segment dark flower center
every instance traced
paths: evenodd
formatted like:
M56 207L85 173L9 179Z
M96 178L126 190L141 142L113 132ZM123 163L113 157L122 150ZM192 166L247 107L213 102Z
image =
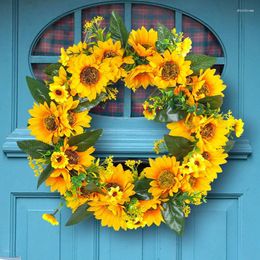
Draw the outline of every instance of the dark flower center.
M170 188L175 185L174 173L168 170L164 170L166 171L162 171L159 176L158 180L160 187L164 189Z
M69 110L68 113L68 119L70 126L73 126L76 121L75 115L74 112L73 112Z
M120 187L121 186L116 183L109 183L107 184L106 185L107 190L108 189L113 188L117 188L118 186L120 191L121 190L123 189Z
M60 156L61 157L57 157L56 160L59 164L62 160L62 157Z
M44 118L44 125L45 125L47 130L50 131L55 131L58 127L58 125L56 123L56 117L53 115L51 115L46 118Z
M99 79L99 72L96 68L92 67L88 66L90 67L86 67L81 71L80 75L80 79L81 83L85 85L89 85L97 83Z
M114 51L108 50L109 51L105 51L103 55L103 58L109 58L117 56L117 55Z
M146 49L153 47L152 46L148 44L143 44L142 46Z
M201 136L205 139L208 140L212 139L213 136L214 138L215 132L215 125L211 123L206 124L204 127L203 126L200 132Z
M200 94L208 95L210 93L208 88L206 84L203 84L202 86L197 93L197 95L202 95Z
M62 95L62 91L61 90L57 90L55 91L56 95L61 96Z
M77 152L76 151L68 150L66 151L65 152L66 156L67 154L69 164L78 164L79 160L79 156Z
M202 154L203 158L207 160L210 158L210 154L208 152L204 151Z
M164 63L162 71L162 76L163 80L169 80L173 78L176 78L177 77L179 73L179 69L178 65L171 61L168 61Z

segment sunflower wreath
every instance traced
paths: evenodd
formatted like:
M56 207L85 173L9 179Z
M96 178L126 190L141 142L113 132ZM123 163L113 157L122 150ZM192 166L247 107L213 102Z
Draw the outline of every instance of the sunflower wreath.
M18 145L29 157L29 164L38 177L38 187L45 182L52 192L58 191L68 207L72 209L72 214L66 225L73 225L92 215L101 221L101 225L125 230L165 223L178 234L182 234L185 219L189 214L191 205L198 205L205 201L212 182L222 170L220 166L227 162L228 152L234 143L233 136L239 137L243 131L243 123L241 119L235 119L230 111L225 114L220 111L223 100L223 91L226 87L219 75L215 75L215 69L211 69L215 62L213 57L202 55L189 54L192 42L174 29L170 30L160 23L156 30L143 27L128 33L120 16L112 12L109 29L101 27L103 17L96 17L84 24L85 40L66 49L62 48L59 63L48 66L45 71L49 80L44 82L27 77L27 82L31 93L36 102L29 112L31 116L28 122L28 128L36 140L19 141ZM143 104L143 114L147 119L165 123L170 131L162 140L155 140L154 150L159 156L155 159L150 159L145 168L141 161L128 160L123 163L114 162L112 156L102 160L94 157L94 145L102 133L102 129L86 131L90 126L91 118L88 111L99 104L115 98L118 92L115 83L122 80L126 86L134 91L141 87L154 86L154 92ZM43 214L43 218L54 225L60 224L54 215L61 209L61 205L51 214Z

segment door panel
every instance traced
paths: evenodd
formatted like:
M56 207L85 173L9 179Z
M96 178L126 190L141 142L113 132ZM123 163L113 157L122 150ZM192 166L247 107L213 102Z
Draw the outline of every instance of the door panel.
M95 259L106 260L127 259L196 260L260 260L258 235L260 231L258 218L260 211L258 206L260 197L258 164L260 153L260 143L257 137L260 130L258 115L260 111L258 97L260 93L257 78L260 72L258 44L260 40L258 32L260 4L256 0L222 1L161 1L160 8L169 8L176 13L174 20L178 30L182 30L182 16L187 15L207 26L222 44L224 57L218 59L219 64L224 64L223 77L228 86L226 93L225 106L231 108L236 116L244 117L246 125L244 139L237 143L231 154L232 159L213 185L207 204L194 208L187 220L184 237L178 237L165 226L148 228L141 230L116 232L110 229L101 227L99 222L92 220L86 221L74 227L65 227L64 225L70 214L68 209L63 210L59 216L61 224L57 227L50 226L41 219L42 213L51 212L59 203L59 197L51 192L45 187L36 190L36 179L28 165L25 157L16 146L16 140L31 139L26 128L28 114L27 110L32 106L32 100L26 87L25 76L32 75L30 63L42 63L55 62L55 58L30 57L34 40L55 20L74 12L74 40L79 42L81 33L79 29L81 24L80 8L96 5L104 1L84 1L80 0L70 1L10 0L0 2L0 15L1 19L0 34L1 57L0 62L2 98L0 104L0 116L1 120L0 139L4 153L0 154L0 240L0 256L22 256L22 260L59 260ZM151 156L153 140L161 137L165 130L160 125L148 122L139 117L133 118L127 117L109 118L98 115L93 120L95 126L106 128L106 134L97 146L98 156L105 156L111 153L120 158L137 157L141 158ZM126 7L125 16L127 22L131 21L131 1L119 2ZM158 1L152 0L148 2L135 1L135 5L142 3L158 5ZM251 141L254 153L249 157L252 151Z

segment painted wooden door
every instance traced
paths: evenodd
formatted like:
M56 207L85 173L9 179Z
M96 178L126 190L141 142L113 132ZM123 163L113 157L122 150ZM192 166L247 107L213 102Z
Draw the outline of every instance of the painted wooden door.
M260 4L257 0L183 1L121 1L44 0L7 0L0 2L0 44L1 48L0 69L1 80L0 123L0 139L3 151L0 156L0 256L21 256L23 260L66 260L87 259L114 260L118 259L133 260L142 259L181 260L260 260L260 244L258 236L260 232L259 216L260 180L258 167L260 155L259 89L258 75L260 74L259 57L259 44ZM63 210L59 216L61 225L55 228L42 221L41 214L53 210L59 202L59 197L43 187L36 191L36 180L27 164L26 156L16 147L16 141L30 138L26 125L28 117L27 110L33 105L25 83L25 75L42 76L41 72L46 64L55 62L61 45L68 45L81 39L82 21L98 13L107 17L112 10L116 10L124 17L128 28L144 25L149 27L155 25L158 21L186 32L194 40L193 51L217 56L217 68L228 85L225 106L231 108L236 116L242 117L246 123L244 139L238 142L230 154L231 159L214 185L208 199L208 203L193 210L188 220L183 237L178 237L164 226L128 232L116 232L110 229L100 227L100 223L92 220L80 224L74 227L63 227L70 213L69 210ZM135 94L121 90L118 103L109 104L106 109L99 108L93 111L95 126L105 128L105 134L97 146L97 153L101 156L111 153L118 158L136 157L141 158L152 156L152 140L159 138L165 131L164 127L149 123L141 117L140 104L149 91Z

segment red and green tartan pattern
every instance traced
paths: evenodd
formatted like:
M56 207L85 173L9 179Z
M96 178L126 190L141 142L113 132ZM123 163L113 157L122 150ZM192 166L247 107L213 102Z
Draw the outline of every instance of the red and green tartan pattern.
M120 15L122 17L124 17L124 5L120 4L115 4L111 5L102 5L89 8L85 9L82 10L82 28L84 28L84 25L86 21L90 21L93 18L97 16L102 16L104 19L101 24L103 26L107 28L108 28L111 14L112 12L113 11ZM83 40L84 38L84 30L82 30L83 34L82 35Z
M193 53L210 55L211 56L216 56L218 57L223 56L223 52L221 46L219 42L213 33L206 27L202 24L192 18L185 15L183 15L182 26L182 31L184 32L184 36L186 37L190 37L192 41L192 51Z
M72 13L60 19L49 26L42 34L33 49L32 55L51 56L59 56L61 46L66 48L74 43L74 18ZM214 56L223 56L223 51L219 42L212 32L199 22L183 14L182 28L184 35L189 37L193 40L192 49L192 53L201 53ZM157 24L161 23L165 25L169 28L173 28L175 26L174 11L164 8L150 5L136 4L132 4L132 28L135 29L145 26L147 28L156 28ZM96 16L102 16L105 18L101 25L108 26L111 13L113 11L124 17L124 4L113 4L111 5L104 5L88 8L82 10L82 31L83 33L83 26L86 20L90 20ZM124 104L124 88L121 83L116 85L119 91L117 101L108 101L106 104L98 106L90 112L97 114L109 116L123 116ZM143 116L143 103L151 93L153 88L150 87L145 90L139 89L131 95L131 117L138 117ZM46 64L32 64L32 68L34 73L37 78L46 79L43 71ZM217 73L221 74L223 69L223 65L216 65ZM82 32L82 39L84 36Z
M135 29L139 28L142 26L146 27L148 29L152 28L156 29L156 28L159 23L163 24L167 27L172 29L175 25L174 16L174 11L156 6L148 5L137 4L133 4L132 7L132 28Z
M45 69L45 68L49 65L51 64L34 63L36 64L32 64L32 68L34 75L37 79L39 79L43 80L43 81L48 79L48 76L44 73Z
M66 48L73 44L74 40L74 18L73 14L70 14L60 19L49 26L42 34L33 49L32 54L32 55L45 56L56 56L60 55L60 50L62 47Z

